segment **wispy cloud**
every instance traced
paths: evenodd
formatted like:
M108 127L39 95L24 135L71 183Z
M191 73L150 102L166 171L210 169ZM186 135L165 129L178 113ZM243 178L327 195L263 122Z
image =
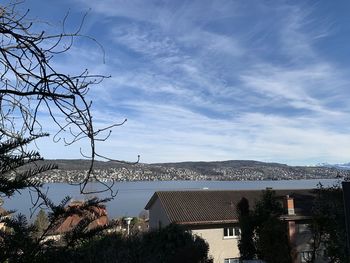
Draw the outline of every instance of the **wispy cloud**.
M75 0L76 10L90 7L93 24L89 24L86 31L99 39L106 51L106 63L102 63L98 48L83 42L73 49L69 56L57 62L58 66L67 71L89 67L93 71L113 76L96 89L92 89L90 95L94 102L94 115L98 125L102 125L109 121L117 122L127 117L129 122L115 130L108 143L101 144L100 149L110 156L122 159L132 159L140 153L143 161L152 162L194 160L253 159L299 164L311 164L325 161L334 162L348 161L347 151L350 145L350 122L349 69L323 50L330 36L334 37L335 18L323 11L322 3L310 4L298 1L291 3L284 2L274 3L260 2L250 3L220 0L210 1L125 1L113 0L95 1Z
M315 112L323 113L328 115L333 115L342 113L331 108L327 108L327 105L330 101L330 96L334 91L339 92L344 81L339 74L335 72L337 69L325 64L319 63L311 66L299 68L277 67L265 64L256 66L247 73L241 76L242 81L247 87L252 89L264 96L275 100L275 103L287 104L297 109L299 108Z

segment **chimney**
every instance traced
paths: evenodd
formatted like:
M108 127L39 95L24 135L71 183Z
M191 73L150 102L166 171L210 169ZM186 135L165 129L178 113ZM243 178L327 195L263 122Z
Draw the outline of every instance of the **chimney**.
M290 215L295 215L294 203L294 199L288 195L286 195L286 198L285 207L287 210L287 214Z

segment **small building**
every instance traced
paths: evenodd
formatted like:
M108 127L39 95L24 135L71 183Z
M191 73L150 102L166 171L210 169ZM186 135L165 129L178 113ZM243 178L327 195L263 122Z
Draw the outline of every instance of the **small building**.
M88 209L84 208L84 201L72 201L65 209L67 213L67 217L61 218L57 223L54 228L50 230L49 234L45 240L53 240L57 241L61 239L62 235L72 230L84 219L88 219L88 224L85 230L91 230L99 227L108 226L109 222L107 211L105 205L97 205L93 206Z
M262 194L262 190L218 190L214 191L210 190L201 190L197 191L165 191L155 192L147 204L145 209L149 210L149 226L151 231L168 225L174 223L182 225L194 234L199 236L206 240L209 245L209 253L213 258L215 263L239 263L239 254L238 243L240 236L240 230L238 226L238 214L236 208L239 201L244 197L248 199L251 208L254 207L255 202L261 198ZM312 190L276 190L276 195L285 208L285 213L281 218L287 221L288 225L289 238L292 249L292 257L294 263L300 263L307 262L311 249L311 234L309 230L308 223L311 218L311 209L314 196Z

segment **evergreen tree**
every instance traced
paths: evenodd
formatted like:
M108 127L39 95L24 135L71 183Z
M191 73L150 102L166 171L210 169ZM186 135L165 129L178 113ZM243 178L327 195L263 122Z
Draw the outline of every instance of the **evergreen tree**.
M21 138L8 140L0 144L0 194L9 197L15 194L16 191L30 187L38 190L42 184L36 180L34 180L34 177L45 171L55 168L55 166L50 165L32 168L29 168L23 171L18 170L21 166L29 164L41 159L39 153L33 151L27 152L22 149L29 143L40 136L34 136L24 139ZM1 217L0 222L5 224L5 229L0 230L0 262L29 262L34 261L35 256L41 253L43 244L33 238L35 231L35 227L29 224L23 215L18 215L15 217Z
M256 249L254 243L254 227L253 218L251 212L249 208L249 201L245 198L243 197L237 205L237 209L239 216L239 225L241 232L240 238L238 243L238 247L240 252L240 259L243 260L251 260L256 258Z
M42 172L47 171L56 167L55 165L35 166L20 170L23 165L28 165L38 160L41 160L39 153L33 151L27 152L23 150L27 144L41 136L33 136L25 139L12 139L0 144L0 194L8 197L12 196L20 189L33 188L39 196L42 201L41 205L45 205L49 210L48 223L41 219L41 232L38 236L37 228L33 224L29 224L25 216L20 214L13 217L0 217L0 223L5 223L6 228L0 230L0 262L41 262L49 254L58 250L62 252L66 250L72 244L79 245L104 228L100 228L89 230L86 227L96 218L86 217L76 226L70 232L66 233L63 239L65 241L59 249L47 238L54 230L60 222L77 211L64 209L70 199L69 197L64 198L60 204L56 205L39 189L42 185L37 178ZM99 206L101 202L109 201L95 198L87 201L79 207L79 213L83 215L89 212L94 207Z
M261 259L268 263L290 263L292 262L289 243L287 227L286 223L280 220L280 217L283 213L283 208L281 204L277 199L274 191L270 190L263 191L263 193L259 201L256 202L252 213L249 209L249 202L245 197L237 204L237 209L239 216L239 222L241 229L241 238L239 242L239 248L241 255L241 260Z
M329 262L342 263L346 263L350 262L349 256L347 252L347 242L345 220L345 215L343 197L343 191L340 185L335 185L331 187L323 187L321 184L315 191L316 194L312 210L312 219L311 230L313 234L313 254L311 262L315 262L318 251L325 249L325 257L328 258Z
M258 258L270 263L288 263L292 262L286 223L280 220L280 217L283 213L283 208L281 204L277 199L274 191L270 190L264 191L260 200L255 205L254 214L255 234L256 232L255 240Z
M257 248L261 259L268 263L290 263L292 262L290 249L286 222L281 221L278 217L271 217L263 222L260 227L259 232L257 236Z

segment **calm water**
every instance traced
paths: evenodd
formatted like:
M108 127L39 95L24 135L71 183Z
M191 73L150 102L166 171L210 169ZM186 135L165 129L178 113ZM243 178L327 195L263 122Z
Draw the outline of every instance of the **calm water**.
M148 201L155 191L166 190L178 190L182 189L191 190L196 190L206 188L213 190L237 190L264 189L267 187L271 187L275 189L292 189L315 188L320 181L325 186L330 186L340 181L333 179L323 179L321 180L300 180L278 181L164 181L142 182L121 182L114 185L113 190L118 192L116 197L111 202L107 203L107 207L110 218L125 216L136 216L141 212ZM79 195L79 187L70 185L63 183L54 183L50 184L46 184L45 188L48 192L48 196L56 203L60 201L64 197L68 195L75 199L83 199L84 196ZM30 213L29 207L31 207L31 197L28 190L16 195L10 199L5 199L4 207L7 209L13 209L28 216ZM87 190L97 190L101 189L101 185L95 183L91 183ZM99 197L109 197L109 193L99 194Z

